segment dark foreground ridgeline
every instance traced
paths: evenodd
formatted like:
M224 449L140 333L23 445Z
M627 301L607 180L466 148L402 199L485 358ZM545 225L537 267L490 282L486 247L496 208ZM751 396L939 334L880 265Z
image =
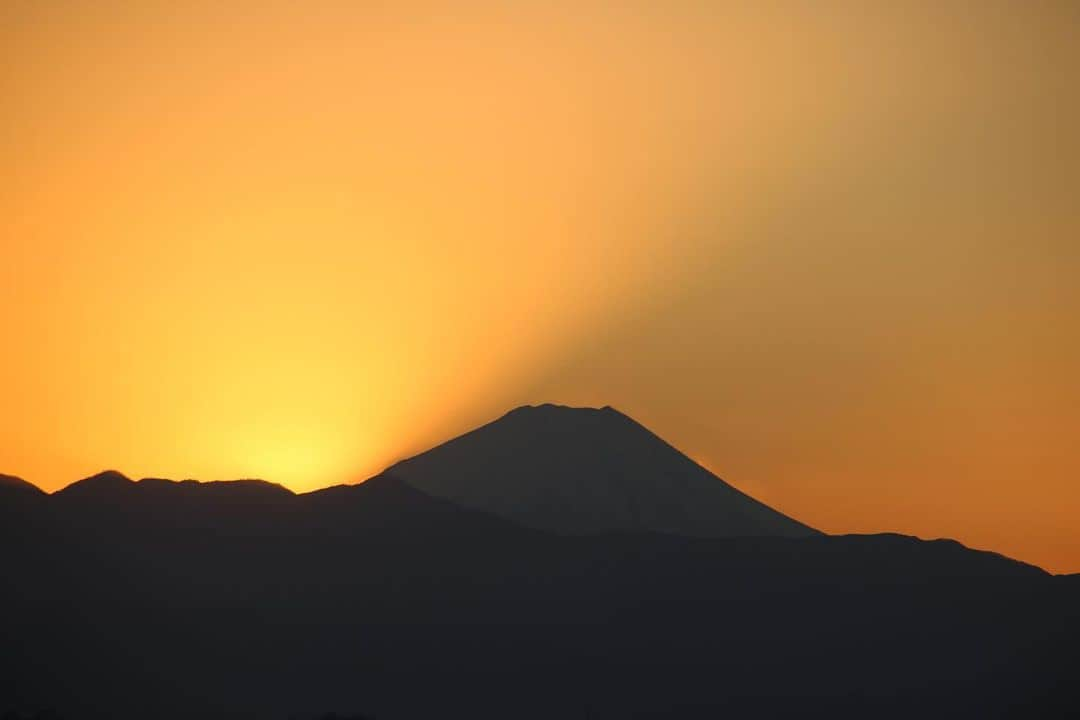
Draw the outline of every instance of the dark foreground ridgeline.
M923 541L899 535L827 536L808 530L775 536L689 536L634 527L558 533L478 508L491 489L480 488L469 506L423 490L393 470L365 483L298 495L264 482L203 483L129 479L106 472L48 496L9 477L0 481L0 716L69 718L318 718L500 718L1060 718L1080 716L1080 583L995 554L973 551L951 541ZM601 517L635 523L679 519L680 500L671 500L672 511L650 516L619 511ZM594 457L577 446L566 454L592 473L625 461ZM591 496L587 477L568 477L576 492ZM451 472L475 463L468 453L455 454ZM603 478L603 492L619 497L617 478ZM640 493L657 492L645 479L633 477ZM534 516L546 523L558 518L547 509ZM528 443L514 451L527 461Z

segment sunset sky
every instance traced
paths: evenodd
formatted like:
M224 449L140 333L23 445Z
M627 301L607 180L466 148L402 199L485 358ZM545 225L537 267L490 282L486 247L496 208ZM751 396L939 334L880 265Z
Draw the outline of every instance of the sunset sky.
M136 477L266 478L300 491L368 477L391 463L525 403L614 404L749 494L825 532L896 532L953 537L1061 572L1080 572L1080 7L1076 2L548 2L432 3L17 0L0 8L0 469L51 490L108 467Z

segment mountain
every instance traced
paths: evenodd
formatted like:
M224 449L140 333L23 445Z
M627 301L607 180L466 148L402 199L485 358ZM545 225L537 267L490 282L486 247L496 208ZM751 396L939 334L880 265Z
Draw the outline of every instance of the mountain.
M610 407L598 409L545 405L520 407L497 420L414 457L395 464L387 471L426 493L452 501L463 506L494 513L528 526L559 533L650 532L701 537L770 536L782 537L810 537L817 531L768 507L721 480L632 419Z
M0 497L5 498L10 498L18 496L31 497L39 497L46 494L34 485L22 479L15 476L0 474Z
M132 480L117 470L106 470L89 477L81 479L57 491L56 496L63 497L108 498L125 491L133 484Z
M78 720L315 718L329 712L385 720L423 720L434 717L594 720L633 718L1064 718L1080 716L1080 687L1075 682L1075 648L1080 645L1080 583L993 553L974 551L956 542L891 535L830 536L812 532L711 537L605 525L652 515L572 511L575 533L544 530L434 494L398 474L398 466L363 483L299 494L263 481L216 482L132 480L115 471L99 473L49 496L0 481L0 508L14 508L0 522L0 711ZM609 410L582 411L548 407L521 410L471 435L476 444L444 456L478 471L520 464L508 484L542 482L534 463L565 474L594 509L603 490L613 502L673 487L682 492L700 478L683 457L627 418ZM748 503L750 517L776 520L751 500L708 475L730 505ZM674 478L650 485L634 464L647 462ZM18 506L7 495L36 498ZM687 516L669 510L665 522Z
M206 482L152 478L133 480L111 469L70 484L49 497L47 512L23 518L39 526L50 524L60 532L91 532L102 537L128 534L159 535L162 531L211 532L218 536L243 534L260 537L275 536L283 538L312 534L341 537L383 532L416 540L447 535L478 536L490 531L524 533L528 531L496 516L471 510L427 495L385 472L357 485L338 485L298 495L278 484L252 479Z
M27 514L33 514L37 507L45 501L47 495L34 485L20 478L10 475L0 474L0 524L11 524Z
M338 485L298 496L298 517L310 528L342 534L379 532L424 541L434 538L481 538L486 536L513 535L520 536L532 534L508 521L493 515L468 509L421 492L389 473L384 473L357 485Z
M115 470L107 470L70 484L54 493L54 497L69 501L100 502L128 497L167 499L174 502L197 495L204 498L213 497L217 503L238 502L251 502L259 499L274 498L280 499L294 494L282 486L261 480L250 479L226 481L200 482L193 480L178 481L160 478L146 478L136 481Z

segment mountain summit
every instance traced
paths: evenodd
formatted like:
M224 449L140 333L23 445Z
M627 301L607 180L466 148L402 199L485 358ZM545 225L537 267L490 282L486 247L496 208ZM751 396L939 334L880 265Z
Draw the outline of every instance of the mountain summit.
M0 474L0 492L6 496L11 495L38 496L45 495L42 491L34 485L18 477L4 474Z
M732 487L632 419L612 408L575 408L547 404L517 408L497 420L389 468L388 472L426 493L470 508L491 512L531 527L567 534L586 534L616 531L642 531L701 537L769 536L798 537L817 535L817 531L780 513Z

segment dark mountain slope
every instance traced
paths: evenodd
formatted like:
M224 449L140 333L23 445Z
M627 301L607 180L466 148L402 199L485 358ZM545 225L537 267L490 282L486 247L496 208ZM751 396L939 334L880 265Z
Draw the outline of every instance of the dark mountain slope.
M493 515L468 509L422 492L389 473L385 473L356 485L339 485L298 496L296 512L301 527L314 531L348 534L379 532L422 541L428 538L458 537L466 539L488 535L507 534L517 536L534 536L533 532Z
M297 496L264 484L103 483L99 499L54 496L21 525L0 529L0 640L0 706L29 711L53 706L67 718L282 718L333 710L386 718L470 717L475 718L938 717L1063 717L1080 707L1073 676L1080 596L1074 583L991 553L976 553L950 541L927 542L896 535L790 538L695 538L634 533L581 536L549 535L431 497L388 475L365 482ZM228 502L240 494L259 502Z
M264 482L131 481L118 473L101 473L22 507L0 526L0 705L26 713L52 708L68 719L306 718L328 711L407 720L437 717L595 720L599 718L1065 718L1080 712L1074 653L1080 641L1080 584L992 553L972 551L953 541L924 541L900 535L692 537L687 534L618 531L577 535L544 532L432 495L388 472L363 483L298 495ZM673 487L681 493L701 477L668 451L604 445L600 456L570 452L582 438L611 435L646 446L651 434L611 411L569 411L569 428L563 410L541 409L502 427L516 452L498 450L485 436L477 446L500 464L521 463L528 484L538 479L522 452L547 467L619 471L599 485L578 474L584 491L568 500L635 497ZM650 486L626 461L679 464L674 480ZM708 475L727 507L753 501ZM484 470L459 444L447 458ZM622 510L599 520L627 520ZM625 479L642 494L620 490ZM688 517L672 510L664 522Z
M33 484L14 476L0 474L0 527L13 525L21 522L22 517L37 515L37 508L44 504L48 496Z
M77 481L57 491L54 495L64 498L87 499L98 501L108 501L129 490L133 483L131 479L116 470L107 470Z
M34 485L20 478L10 475L0 474L0 498L4 498L13 497L17 495L30 496L42 496L46 494Z
M594 409L546 405L516 409L501 418L413 458L395 464L388 471L430 495L446 498L463 506L491 512L531 527L563 533L582 534L615 531L643 531L705 537L765 536L800 537L815 535L816 531L760 503L716 477L639 424L612 408Z

